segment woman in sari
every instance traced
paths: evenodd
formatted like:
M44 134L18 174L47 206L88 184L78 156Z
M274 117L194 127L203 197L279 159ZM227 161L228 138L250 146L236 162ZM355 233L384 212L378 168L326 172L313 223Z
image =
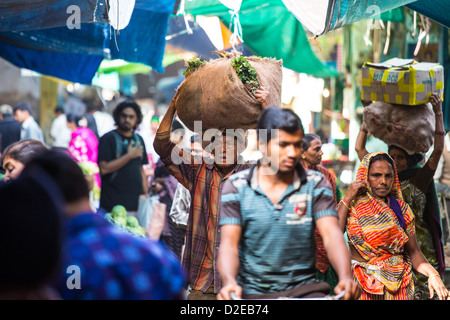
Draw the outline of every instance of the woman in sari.
M330 171L321 165L323 152L322 149L322 145L320 137L314 134L306 134L303 139L301 162L302 166L307 170L313 170L321 172L326 179L328 180L332 188L336 205L338 204L341 198L341 192L339 188L336 184L336 178ZM318 270L317 275L318 279L327 282L333 293L333 288L337 285L338 281L337 275L331 266L327 256L326 250L325 250L322 238L316 227L315 233L317 250L316 257L316 266Z
M352 260L352 265L354 278L363 290L360 300L414 300L414 289L413 270L427 277L430 297L436 293L440 300L448 299L449 293L436 269L426 260L417 243L415 234L414 215L409 206L403 199L399 181L394 163L391 157L384 152L368 153L363 159L358 169L356 179L350 186L345 196L339 204L338 212L340 225L347 233Z
M444 131L442 107L442 103L439 94L431 94L430 101L435 117L435 131L433 151L427 161L423 166L419 165L423 157L421 153L409 154L399 146L389 145L389 154L394 161L398 172L403 199L410 207L414 215L417 242L418 242L420 249L430 264L437 269L442 278L445 271L445 260L441 218L438 200L435 185L433 178L443 151L444 145ZM415 291L415 298L418 300L426 299L429 295L427 282L427 278L420 274L414 273ZM365 147L368 132L363 124L358 135L355 147L359 158L361 159L368 153Z

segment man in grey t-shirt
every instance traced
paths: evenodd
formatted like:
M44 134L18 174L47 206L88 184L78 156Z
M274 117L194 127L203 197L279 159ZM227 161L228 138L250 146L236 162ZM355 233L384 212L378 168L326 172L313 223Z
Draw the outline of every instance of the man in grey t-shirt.
M338 294L345 290L344 299L354 299L359 297L360 289L353 280L349 254L342 232L339 227L333 193L329 184L319 172L305 171L300 163L303 129L300 118L290 110L271 107L263 110L258 121L258 137L259 149L263 155L262 161L249 169L232 175L224 184L222 189L220 213L221 241L219 249L218 266L223 283L218 299L229 299L232 291L239 297L250 299L261 299L281 297L319 297L327 295L330 289L328 284L315 280L315 241L314 232L317 227L324 241L330 262L338 275L339 281L334 290ZM259 135L264 132L268 133L267 140Z

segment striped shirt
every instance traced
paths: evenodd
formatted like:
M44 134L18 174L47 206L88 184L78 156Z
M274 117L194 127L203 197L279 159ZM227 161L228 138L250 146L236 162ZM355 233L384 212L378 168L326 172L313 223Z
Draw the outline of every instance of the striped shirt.
M295 171L292 183L288 187L275 206L258 185L257 165L249 169L233 175L224 183L221 199L220 225L242 225L242 231L239 250L240 267L238 277L238 282L243 288L243 294L260 294L288 290L298 286L316 281L316 266L315 221L326 216L337 216L333 192L329 183L320 172L312 171L306 172L300 164Z
M234 173L248 168L249 164L237 164L229 174L223 175L209 158L189 155L169 140L170 132L163 132L156 135L154 143L154 147L169 171L184 187L190 190L191 202L186 233L186 241L183 260L183 267L187 273L190 286L194 290L200 290L204 292L214 283L214 292L219 293L221 282L216 263L217 259L219 243L218 228L220 193L222 182Z

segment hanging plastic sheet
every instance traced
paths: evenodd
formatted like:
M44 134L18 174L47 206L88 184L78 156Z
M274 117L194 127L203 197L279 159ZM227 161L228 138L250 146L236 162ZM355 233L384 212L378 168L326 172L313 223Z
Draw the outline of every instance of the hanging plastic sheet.
M185 22L183 16L175 16L169 18L169 24L166 38L167 44L188 51L197 53L199 58L203 60L215 59L219 56L214 52L218 50L208 36L204 29L195 21L188 21L189 28L192 30L192 34L187 32ZM240 44L235 48L245 55L254 55L254 53L247 48L244 44ZM232 50L230 48L225 51Z
M239 12L239 19L242 30L242 38L245 45L258 56L277 58L283 60L283 66L295 71L323 78L334 77L340 75L337 71L327 66L316 56L311 47L305 31L300 23L287 9L281 0L243 0ZM193 15L218 16L225 26L229 26L233 16L230 12L230 9L217 0L195 0L197 1L186 1L186 12Z
M65 27L61 27L34 31L12 32L0 32L0 41L8 44L27 49L68 53L103 56L104 52L104 46L109 50L111 59L122 59L131 62L139 62L150 66L159 72L163 72L162 61L164 55L165 39L169 15L144 10L134 12L131 20L127 28L120 30L119 34L115 35L114 30L107 25L99 24L82 24L80 29L74 29L70 30Z
M384 12L410 3L417 0L398 0L394 1L378 0L317 0L313 1L309 0L282 0L289 10L302 24L308 30L315 35L321 35L330 31L361 20L372 18Z
M169 22L166 40L168 44L189 51L197 53L201 59L206 60L218 57L213 52L217 49L208 37L205 31L201 28L199 24L193 21L185 21L183 15L169 18ZM186 23L188 23L191 33L187 32Z
M121 59L131 62L144 63L159 72L164 72L162 62L164 54L165 42L169 16L173 9L175 0L136 1L136 7L127 27L121 30L116 34L114 29L107 23L81 23L80 28L69 29L66 25L50 28L40 29L29 26L23 26L14 30L22 29L23 31L0 32L0 42L9 45L9 53L16 48L17 52L22 52L22 49L27 50L28 54L21 57L34 60L33 53L44 59L51 57L50 61L42 60L43 64L52 64L54 59L65 58L57 75L50 69L51 73L44 72L42 68L32 70L64 79L69 81L80 82L79 78L84 79L82 83L86 83L85 79L94 75L100 62L93 69L95 64L90 63L77 71L82 73L76 76L72 71L73 66L81 62L85 62L90 59L78 59L77 56L92 56L94 60L105 57L111 59ZM13 55L0 51L0 56L20 67L29 68L35 64L20 59L10 60ZM0 6L0 25L5 26L5 19L5 14L18 8L8 6L3 2ZM36 7L33 17L46 16ZM46 11L41 1L37 1L36 6L40 5L39 9ZM52 16L47 16L45 20L60 19ZM82 5L83 1L74 1L74 3ZM54 52L53 55L41 53L42 52ZM62 11L63 15L67 16L64 9ZM97 7L91 14L98 11ZM153 5L156 11L151 10ZM95 4L99 5L100 0ZM12 1L6 1L7 4Z
M33 70L42 74L49 75L58 78L89 85L103 58L101 55L90 55L63 53L47 51L40 51L21 48L0 42L0 56L18 67Z
M123 0L73 0L69 1L53 0L2 0L0 3L0 31L14 31L37 30L57 27L66 26L71 16L79 18L79 23L92 23L90 22L104 23L108 23L108 13L109 3L118 5L119 7ZM135 0L134 8L138 10L144 10L168 14L172 13L175 4L175 0Z
M135 5L135 0L123 0L119 2L119 0L113 0L109 2L108 15L111 26L116 30L120 30L125 28L129 24Z
M173 13L176 0L136 0L135 5L135 9L140 10L150 10L154 12L165 13Z
M71 23L70 17L75 15L78 23L103 22L108 22L104 14L106 6L106 0L74 0L70 1L52 0L2 0L0 3L0 31L14 31L37 30L57 27L66 26L68 22Z
M450 1L446 0L419 0L407 5L411 9L412 9L425 16L439 23L448 28L450 28Z

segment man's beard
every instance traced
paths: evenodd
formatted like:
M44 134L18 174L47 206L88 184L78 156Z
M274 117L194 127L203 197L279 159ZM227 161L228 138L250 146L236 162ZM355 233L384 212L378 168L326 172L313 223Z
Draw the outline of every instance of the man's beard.
M121 125L121 124L116 125L119 127L117 128L121 130L122 131L126 131L124 132L129 131L134 131L134 127L129 128L129 127Z

